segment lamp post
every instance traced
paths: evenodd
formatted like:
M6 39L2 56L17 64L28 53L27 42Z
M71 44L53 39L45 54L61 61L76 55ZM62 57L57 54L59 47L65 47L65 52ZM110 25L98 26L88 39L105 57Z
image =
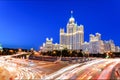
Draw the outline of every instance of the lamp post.
M40 50L40 55L42 55L43 47L41 45Z
M63 57L62 56L63 45L60 45L61 55L59 56Z
M43 47L41 45L40 49L42 52Z

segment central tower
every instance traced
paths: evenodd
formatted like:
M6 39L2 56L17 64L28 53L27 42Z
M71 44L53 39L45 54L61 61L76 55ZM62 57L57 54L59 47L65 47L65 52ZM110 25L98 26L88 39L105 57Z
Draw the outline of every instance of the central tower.
M66 27L67 27L67 31L65 34L64 29L60 29L60 45L62 45L68 49L74 50L81 49L81 46L84 41L84 26L82 25L78 26L76 22L75 21L74 17L73 16L73 11L71 11L71 17L70 17Z

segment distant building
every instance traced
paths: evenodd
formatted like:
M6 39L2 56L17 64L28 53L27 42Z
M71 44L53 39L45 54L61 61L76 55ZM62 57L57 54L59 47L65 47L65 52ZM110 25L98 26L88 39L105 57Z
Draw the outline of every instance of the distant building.
M60 49L60 45L56 43L54 44L53 45L53 50L59 50Z
M104 45L102 40L98 41L91 42L89 43L90 51L89 52L94 54L99 53L104 53Z
M117 51L115 49L115 45L113 40L108 40L110 41L104 41L104 44L105 52L109 51L113 52Z
M55 50L59 50L59 44L55 43L57 44L53 44L53 39L52 38L50 39L46 38L46 42L44 43L43 44L42 48L42 52L45 52Z
M81 47L81 48L84 52L89 51L90 51L90 46L88 42L84 42Z
M76 23L74 18L72 14L74 12L71 12L71 17L68 22L66 28L67 26L67 32L65 33L64 29L60 29L60 45L62 45L68 49L75 50L80 49L80 48L82 44L83 42L84 44L84 26L82 25L78 26L77 23Z
M94 53L92 54L97 53L104 53L104 44L102 40L101 39L101 34L99 33L94 34L96 35L90 34L90 37L89 45L90 49L90 53Z
M52 51L53 49L53 39L52 38L50 39L46 38L46 42L44 44L43 42L43 47L42 51Z
M115 52L120 52L120 47L119 46L115 46Z
M75 18L73 17L73 13L71 10L71 17L70 17L68 22L66 26L67 31L65 33L65 31L62 27L60 30L60 41L59 39L60 43L59 41L60 44L53 44L52 40L53 41L52 37L51 39L49 39L47 38L45 43L43 43L42 51L48 51L57 50L61 50L65 48L69 49L70 50L78 50L78 52L81 48L84 52L88 52L94 54L100 53L104 53L108 51L115 52L120 52L120 48L119 46L115 46L114 42L112 41L114 40L104 41L101 39L101 34L99 33L94 34L96 35L90 34L89 37L89 42L84 42L84 26L82 25L78 25L76 21L75 23Z
M81 47L82 47L82 49L85 53L87 51L92 54L101 53L105 52L104 51L104 44L102 40L101 39L101 34L99 33L94 34L96 35L90 34L90 40L88 44L88 42L84 42Z
M90 39L89 37L90 41L91 42L100 41L101 39L101 34L99 33L94 34L96 35L90 34Z

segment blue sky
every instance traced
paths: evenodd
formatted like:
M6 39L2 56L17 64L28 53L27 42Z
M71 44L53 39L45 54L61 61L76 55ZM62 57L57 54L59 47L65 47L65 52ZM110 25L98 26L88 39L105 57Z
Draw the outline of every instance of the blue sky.
M54 41L54 43L59 43L59 29L62 28L66 29L66 25L71 15L70 12L72 10L74 11L73 15L78 24L78 25L82 24L84 25L85 37L85 41L89 41L89 34L98 32L102 34L102 39L105 40L113 39L116 45L120 45L120 40L119 36L120 32L119 30L120 24L120 0L0 0L0 43L4 46L2 47L17 48L24 48L29 49L32 47L38 50L39 48L46 39L46 37L50 38L52 37Z

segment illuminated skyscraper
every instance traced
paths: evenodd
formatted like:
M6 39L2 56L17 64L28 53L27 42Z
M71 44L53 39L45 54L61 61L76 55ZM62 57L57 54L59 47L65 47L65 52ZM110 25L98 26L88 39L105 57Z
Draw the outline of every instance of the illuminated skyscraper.
M88 52L92 54L101 53L103 53L107 51L118 52L120 51L120 48L117 46L115 46L114 42L110 40L111 41L103 41L101 38L101 34L99 33L94 34L96 35L90 34L89 38L89 42L84 42L84 27L83 25L79 25L75 22L75 18L73 16L73 11L71 11L71 17L70 17L68 22L66 26L66 33L65 31L62 27L60 30L60 44L53 44L53 39L50 39L50 41L47 37L46 41L47 42L43 44L43 49L41 50L45 51L60 50L66 48L72 50L78 50L82 49L84 53L85 52Z
M82 44L84 41L84 26L82 25L78 26L76 22L75 21L74 17L73 16L73 11L71 11L71 16L68 22L66 28L67 26L67 32L65 33L64 29L60 29L60 45L63 45L65 48L75 50L80 49Z

